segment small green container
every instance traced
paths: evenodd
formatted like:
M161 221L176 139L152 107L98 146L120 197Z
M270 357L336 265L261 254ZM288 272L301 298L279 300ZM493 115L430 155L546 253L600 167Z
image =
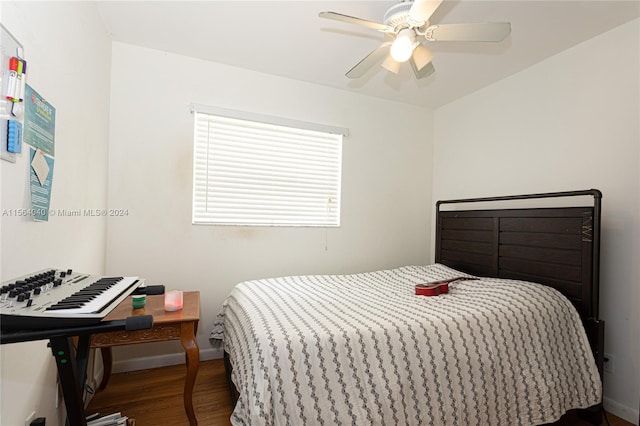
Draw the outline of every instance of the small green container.
M146 303L146 295L135 295L133 296L132 297L132 303L133 309L139 309L144 308L144 307Z

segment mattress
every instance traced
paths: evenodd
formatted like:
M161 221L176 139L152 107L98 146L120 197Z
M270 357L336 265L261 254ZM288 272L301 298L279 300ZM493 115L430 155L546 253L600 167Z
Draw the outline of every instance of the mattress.
M489 278L451 283L447 294L431 297L415 295L415 284L470 275L438 265L413 266L349 275L295 276L249 281L238 284L224 302L211 333L211 339L223 344L233 366L232 379L240 394L230 421L235 425L534 425L555 421L569 409L590 407L601 402L601 382L580 317L571 303L555 289L531 282Z

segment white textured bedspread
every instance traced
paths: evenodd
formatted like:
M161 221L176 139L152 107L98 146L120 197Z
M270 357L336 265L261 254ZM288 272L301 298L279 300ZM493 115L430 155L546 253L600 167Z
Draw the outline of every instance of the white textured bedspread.
M589 407L601 402L601 382L578 313L567 299L551 288L538 284L500 279L454 282L449 287L449 294L432 297L414 295L415 284L466 275L441 265L405 267L361 274L333 276L298 276L258 280L238 284L226 300L213 328L211 339L221 339L233 365L232 378L241 395L232 416L233 425L439 425L481 426L514 425L533 425L555 421L568 409Z

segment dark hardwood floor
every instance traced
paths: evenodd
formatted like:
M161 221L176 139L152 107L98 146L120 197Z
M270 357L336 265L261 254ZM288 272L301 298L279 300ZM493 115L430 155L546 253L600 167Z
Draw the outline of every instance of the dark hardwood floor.
M183 396L185 365L174 366L112 375L108 387L94 396L88 408L88 413L98 412L104 414L119 412L136 420L136 426L188 426L188 421L184 410ZM194 407L200 426L225 426L230 425L231 406L222 359L201 362L193 394ZM557 426L589 426L590 424L578 418L574 413L570 413L552 425ZM632 426L632 424L608 413L609 426Z
M183 400L184 380L186 369L184 365L172 366L112 375L106 389L95 394L86 412L91 413L98 412L104 415L118 412L136 420L136 426L188 426L189 422L185 413ZM193 394L193 403L199 426L217 425L230 425L231 406L222 359L201 362Z

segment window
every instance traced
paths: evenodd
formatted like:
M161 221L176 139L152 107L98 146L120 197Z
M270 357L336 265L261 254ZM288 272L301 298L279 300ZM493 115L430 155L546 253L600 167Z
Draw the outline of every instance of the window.
M332 227L340 225L340 202L342 139L348 132L344 129L221 109L194 105L194 149L193 224L276 226L319 226Z

